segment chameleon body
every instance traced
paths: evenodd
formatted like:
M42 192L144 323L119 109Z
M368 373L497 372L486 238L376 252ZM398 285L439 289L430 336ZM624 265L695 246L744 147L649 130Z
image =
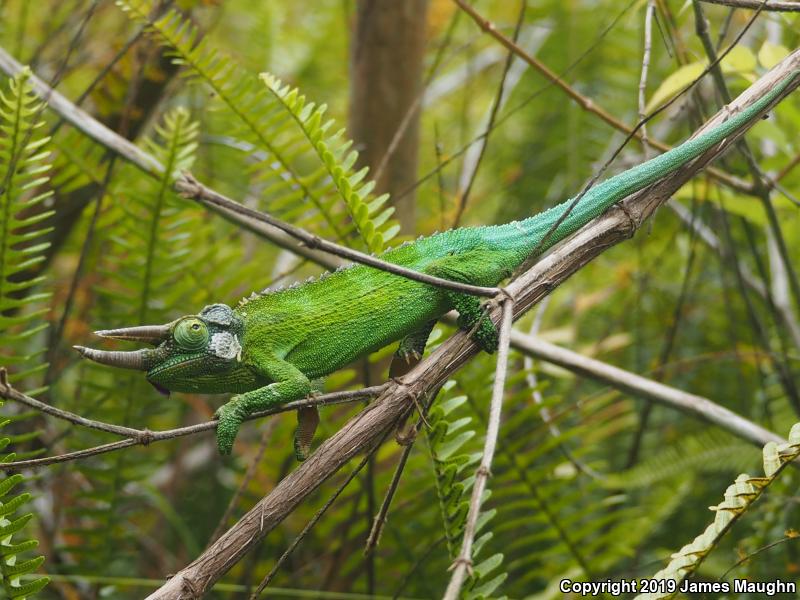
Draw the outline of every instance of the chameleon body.
M373 351L401 339L396 356L407 361L419 357L435 321L451 309L458 310L460 327L473 330L480 347L490 352L496 348L497 334L493 324L483 316L479 298L426 284L360 265L347 267L293 288L250 296L234 308L221 303L205 307L199 314L183 317L166 325L135 327L97 332L100 336L151 343L156 347L128 352L112 352L76 347L84 356L104 364L144 370L149 381L162 391L236 394L216 412L219 419L217 438L220 451L229 454L241 423L249 413L310 395L312 379L322 377ZM654 183L717 144L742 127L754 121L800 73L796 70L756 102L716 127L651 160L591 187L574 205L572 199L524 220L501 225L454 229L426 237L381 254L383 260L446 279L481 286L497 286L533 253L545 251L627 196ZM309 440L296 441L296 448L302 456Z

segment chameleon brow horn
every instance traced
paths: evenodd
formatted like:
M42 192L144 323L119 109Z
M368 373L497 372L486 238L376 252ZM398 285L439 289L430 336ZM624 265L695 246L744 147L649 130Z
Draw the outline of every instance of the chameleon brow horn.
M164 325L149 325L94 331L95 335L106 338L130 341L142 342L156 345L162 342L169 336L171 328L171 323Z

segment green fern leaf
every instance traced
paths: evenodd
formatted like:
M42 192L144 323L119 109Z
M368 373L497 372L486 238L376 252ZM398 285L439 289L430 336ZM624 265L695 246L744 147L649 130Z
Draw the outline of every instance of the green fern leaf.
M725 490L724 499L719 505L709 508L716 513L714 521L699 535L691 542L672 555L672 559L665 568L654 574L652 578L667 582L662 591L637 595L636 600L658 600L675 597L681 582L695 572L703 561L716 546L737 520L743 516L766 489L773 483L784 468L800 456L800 422L792 427L788 437L788 443L778 445L772 441L764 446L762 456L765 476L761 477L742 474Z
M17 379L26 380L45 367L37 359L43 351L38 335L46 326L42 318L45 312L41 304L50 294L34 291L43 281L42 277L26 276L27 271L44 260L43 252L49 244L36 241L50 230L40 224L53 214L38 207L53 194L49 191L39 191L47 183L49 166L45 161L50 151L43 149L50 139L36 134L45 123L38 119L42 105L35 95L29 83L30 71L26 69L9 81L8 92L0 91L0 336L3 340L0 361L15 368L14 374ZM12 489L26 480L22 474L4 477L0 484L0 576L6 596L12 600L29 598L48 584L49 578L38 578L23 584L21 578L31 575L44 562L42 557L20 560L22 554L36 547L38 543L34 540L15 541L33 517L32 513L14 516L31 498L27 493L11 496ZM36 437L37 432L0 439L0 449L4 450L12 441L19 442ZM19 415L11 419L4 419L0 426L23 419L26 415ZM16 456L12 453L2 457L2 462L12 462Z
M321 121L325 108L305 104L305 98L296 90L284 88L265 90L255 78L245 73L198 35L198 31L176 11L169 11L160 18L152 22L154 2L118 0L117 5L134 19L145 24L173 54L175 62L187 68L190 75L209 85L227 109L236 126L237 133L251 141L265 153L265 158L252 167L262 193L267 199L271 210L287 220L301 221L302 226L310 226L309 207L324 220L323 234L332 236L341 243L347 243L349 233L355 226L371 250L379 250L400 229L388 221L389 213L381 207L387 199L369 197L373 185L359 183L365 173L351 171L356 155L347 151L350 143L341 141L342 131L328 134L332 121ZM309 166L309 155L313 155L317 160Z
M363 183L368 168L353 172L353 165L357 162L358 152L349 150L353 142L343 140L342 129L331 135L326 134L333 124L332 120L323 121L327 106L307 102L297 89L284 84L272 74L262 73L261 78L267 88L292 116L320 160L324 165L335 188L346 207L361 237L370 251L378 253L384 250L385 245L399 230L399 226L388 219L394 209L381 211L388 198L388 193L375 198L371 193L375 183Z
M468 428L473 419L469 417L451 418L452 413L467 403L467 396L456 396L440 402L429 411L427 419L431 426L428 431L428 443L433 464L436 491L439 501L450 559L455 559L459 551L469 508L469 498L466 492L475 481L472 472L465 478L469 466L477 463L480 458L480 453L464 454L465 447L477 432ZM482 549L492 536L491 532L478 536L473 545L473 569L464 598L474 599L487 597L494 593L508 575L503 573L486 582L487 577L501 567L504 557L499 552L485 559L476 560ZM482 531L497 514L497 510L485 510L480 514L476 527L476 534ZM443 386L442 393L449 391L455 385L452 381ZM490 497L491 493L488 489L484 494L482 504Z
M122 168L115 179L112 194L118 200L104 213L100 226L118 232L117 236L103 241L95 269L99 279L97 313L91 318L112 328L131 323L166 322L180 314L190 302L186 290L194 287L181 285L182 280L194 272L193 237L204 229L198 222L199 208L186 206L174 193L172 183L176 174L192 165L197 144L198 125L182 107L167 113L155 128L155 135L143 141L143 145L165 168L158 180L144 179L131 167ZM157 449L149 454L146 466L122 452L112 459L81 464L81 471L92 485L80 495L80 502L69 509L72 546L68 549L82 572L121 575L111 557L120 555L125 548L132 548L129 528L115 516L122 512L133 514L147 506L146 499L122 490L143 478L169 455ZM81 384L92 391L100 407L97 417L108 421L139 422L147 426L174 426L180 407L174 403L164 404L160 396L136 373L114 374L90 364L81 364ZM78 432L75 437L75 444L89 444L89 432ZM114 396L114 405L102 406L102 398Z

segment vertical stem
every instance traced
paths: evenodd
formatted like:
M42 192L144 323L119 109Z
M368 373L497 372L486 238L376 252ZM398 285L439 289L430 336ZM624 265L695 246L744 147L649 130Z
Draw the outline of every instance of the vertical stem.
M514 303L511 297L507 297L503 300L496 368L483 454L475 476L460 554L453 566L454 570L444 596L444 600L457 600L468 572L472 570L472 550L482 498L489 475L498 436L507 369L509 345Z

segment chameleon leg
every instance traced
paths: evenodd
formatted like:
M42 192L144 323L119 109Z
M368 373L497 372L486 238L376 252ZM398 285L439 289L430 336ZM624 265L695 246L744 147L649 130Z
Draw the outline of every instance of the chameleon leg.
M276 382L261 388L235 396L215 412L219 422L217 429L217 437L218 447L221 454L230 454L240 426L244 419L253 412L306 397L311 390L311 385L307 377L291 364L273 357L262 357L254 366L262 371L265 377Z
M428 338L437 321L433 320L426 323L418 330L411 333L401 340L397 350L394 355L390 367L390 377L399 377L405 374L415 365L419 362L424 351Z
M491 354L497 350L499 339L498 331L493 323L484 312L484 308L478 297L456 292L447 291L446 295L453 307L459 314L457 321L459 327L467 331L471 331L475 328L473 338L484 351Z
M428 267L425 272L443 278L464 283L493 286L499 282L497 274L501 273L504 278L511 276L511 271L503 268L491 260L492 255L482 254L474 257L468 252L440 260ZM490 319L485 314L479 297L448 290L444 290L444 294L449 304L459 313L458 326L470 332L474 329L473 338L484 351L492 354L497 350L499 335L496 328Z

